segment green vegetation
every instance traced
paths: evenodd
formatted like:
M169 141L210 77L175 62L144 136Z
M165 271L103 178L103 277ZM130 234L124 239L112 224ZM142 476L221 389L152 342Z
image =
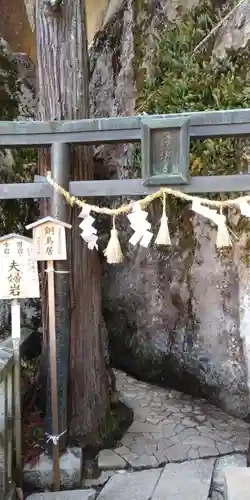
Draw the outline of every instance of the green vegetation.
M177 24L170 24L161 28L155 39L154 61L153 75L147 77L144 70L144 78L139 83L139 90L137 102L137 111L150 114L239 108L250 107L250 88L248 84L250 76L250 54L249 45L239 51L229 50L223 59L218 59L212 51L213 37L202 48L201 52L193 53L196 46L205 37L224 15L214 4L204 2L187 14L182 13L182 21ZM190 166L192 175L226 175L238 172L245 171L248 163L248 143L246 139L233 138L212 140L208 138L203 141L193 141L190 150ZM140 60L142 55L140 51Z
M5 47L0 45L0 120L13 120L17 119L19 112L20 84L18 77L15 60L7 52ZM0 182L5 183L29 181L33 181L37 160L37 152L29 149L8 150L0 149ZM0 202L0 233L3 234L17 231L22 233L26 224L33 221L38 214L38 204L34 202L29 203L25 200L16 200L5 200Z
M0 116L1 120L10 120L14 119L17 115L18 105L17 98L17 94L19 85L18 82L16 65L14 61L6 51L6 48L0 42Z
M100 437L100 442L99 444L100 448L105 448L114 447L118 444L124 433L127 429L132 423L133 419L133 414L132 410L122 403L118 402L111 405L111 409L107 412L106 418L102 424L101 428Z

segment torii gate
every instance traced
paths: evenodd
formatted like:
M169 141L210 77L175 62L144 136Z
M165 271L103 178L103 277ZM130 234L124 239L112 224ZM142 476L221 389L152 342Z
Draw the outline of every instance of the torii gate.
M72 121L50 121L0 122L0 147L36 147L51 146L51 170L54 181L65 188L71 195L81 197L100 197L128 195L133 196L143 196L158 190L161 185L178 185L178 189L190 193L200 194L205 193L237 192L250 191L250 174L241 175L189 177L188 167L189 151L189 140L208 137L250 136L250 109L238 110L186 113L180 114L107 118ZM68 181L70 174L70 144L82 144L137 143L141 141L142 151L142 178L125 180ZM62 410L67 408L67 368L65 348L68 344L68 273L56 274L57 290L60 295L60 303L61 307L56 319L57 334L58 374L58 394L60 414L59 430L67 428L66 412ZM35 176L35 183L0 184L0 199L51 199L51 215L66 222L68 218L68 207L62 196L47 183L45 178ZM67 262L63 261L59 264L61 270L67 271ZM46 429L50 435L52 429Z

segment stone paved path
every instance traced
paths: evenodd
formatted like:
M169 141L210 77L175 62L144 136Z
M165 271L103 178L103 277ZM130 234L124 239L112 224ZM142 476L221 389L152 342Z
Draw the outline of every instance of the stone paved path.
M246 467L246 453L249 437L249 425L242 421L229 416L202 399L196 399L176 391L159 388L146 383L139 382L124 373L117 371L117 386L122 401L134 409L134 421L122 439L119 447L113 450L102 450L97 460L102 473L97 479L84 479L79 499L88 500L224 500L224 472L228 466ZM62 466L61 477L70 476L68 456L73 454L72 477L80 472L80 451L72 449L66 457L61 457ZM74 492L67 494L44 494L29 496L30 500L74 500ZM40 463L41 484L49 483L47 468L43 471ZM49 476L51 482L52 468L50 463ZM33 474L38 474L38 470L34 469Z
M103 450L99 455L99 464L103 471L96 484L105 484L97 500L175 500L224 500L224 473L227 466L246 467L246 454L249 438L249 425L242 421L229 416L203 399L196 399L174 390L163 389L139 381L117 370L117 386L122 401L133 409L134 421L122 439L120 446L114 450Z
M136 469L155 467L171 462L179 462L191 459L210 457L216 457L220 455L238 452L246 452L249 439L249 425L242 421L229 416L202 399L194 400L191 396L172 390L158 388L149 384L137 381L131 377L121 372L117 372L117 387L121 395L121 400L134 410L134 421L123 438L120 447L115 450L118 455L124 459L131 468Z
M202 500L207 500L209 494L211 479L214 463L212 458L207 460L195 460L187 462L183 464L169 464L162 470L161 468L141 471L137 472L129 472L123 475L117 473L111 478L98 497L98 500L128 500Z

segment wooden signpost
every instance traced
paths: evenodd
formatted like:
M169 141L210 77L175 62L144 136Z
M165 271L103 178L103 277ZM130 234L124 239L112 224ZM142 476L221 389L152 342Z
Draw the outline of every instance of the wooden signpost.
M50 361L51 384L52 402L52 435L47 438L52 441L53 447L53 485L54 491L60 491L59 445L58 447L60 437L59 433L58 416L57 370L56 347L55 295L54 274L54 260L67 260L66 243L66 239L65 228L71 229L71 225L50 217L46 217L25 227L28 230L32 229L33 233L33 238L34 258L38 261L47 261L48 285L49 321L49 339Z
M35 298L40 298L39 285L39 278L38 274L37 263L34 259L33 244L32 239L16 234L9 234L0 238L0 299L5 300L11 300L11 330L13 343L14 363L14 378L15 434L16 462L15 466L16 474L15 480L18 487L22 487L22 458L21 447L22 439L21 416L21 399L20 376L20 343L21 333L20 310L20 299Z

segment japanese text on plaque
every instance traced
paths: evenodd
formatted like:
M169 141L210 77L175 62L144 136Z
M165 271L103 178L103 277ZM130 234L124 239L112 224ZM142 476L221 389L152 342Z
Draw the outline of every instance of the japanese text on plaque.
M19 237L18 235L0 242L0 274L1 278L0 283L0 299L29 298L36 298L40 296L39 289L39 282L37 264L33 255L33 244L31 239Z

